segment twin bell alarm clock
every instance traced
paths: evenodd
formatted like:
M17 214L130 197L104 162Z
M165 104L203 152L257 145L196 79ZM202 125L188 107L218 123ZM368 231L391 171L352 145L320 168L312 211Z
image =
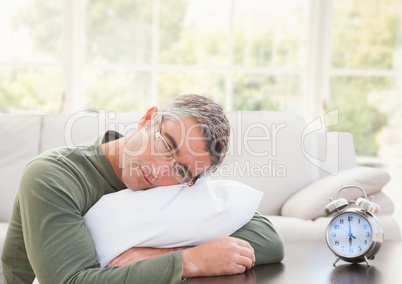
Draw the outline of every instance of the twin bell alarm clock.
M352 263L366 262L369 267L369 260L374 259L380 248L384 238L383 230L380 223L374 214L378 213L380 209L379 205L373 202L373 196L370 200L362 187L353 185L343 186L339 191L335 200L331 198L329 204L324 208L327 215L334 215L327 227L325 232L326 242L330 250L335 254L336 259L333 265L334 267L339 260L343 260ZM362 190L363 196L356 199L348 201L344 198L338 197L341 192L347 190Z

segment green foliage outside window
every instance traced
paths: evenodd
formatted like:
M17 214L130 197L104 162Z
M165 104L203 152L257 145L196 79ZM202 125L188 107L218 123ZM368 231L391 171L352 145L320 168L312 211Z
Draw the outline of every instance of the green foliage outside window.
M189 0L164 0L158 2L157 18L153 7L154 1L131 0L105 1L86 0L85 17L85 54L83 86L85 109L106 109L112 111L144 111L155 97L160 104L181 93L201 93L234 110L287 110L299 112L305 96L303 84L303 72L309 63L305 60L307 31L309 12L304 0L283 1L267 0L262 1L228 0L217 1ZM364 69L389 71L402 69L402 5L400 0L333 0L331 65L334 70L347 70L340 74L334 73L329 79L328 111L338 107L340 116L338 130L351 132L355 140L357 155L376 156L389 141L385 134L390 128L396 108L391 111L389 105L402 107L401 98L392 94L401 90L401 76L392 78L381 75L348 74L347 71L360 71ZM61 63L62 37L62 1L31 0L13 15L9 15L10 25L16 33L31 38L31 43L21 57L16 52L2 56L17 65L22 61L36 63L32 68L0 69L0 111L15 109L48 112L60 112L63 106ZM234 6L234 18L230 21L231 2ZM271 70L282 70L279 75ZM383 101L392 101L388 105Z

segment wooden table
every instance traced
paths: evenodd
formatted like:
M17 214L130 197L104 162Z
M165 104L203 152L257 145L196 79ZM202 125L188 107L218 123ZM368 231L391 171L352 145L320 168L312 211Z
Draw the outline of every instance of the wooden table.
M192 278L186 280L186 284L230 284L234 283L245 284L268 283L292 284L296 283L316 284L331 283L344 284L348 283L355 284L388 284L401 283L402 275L402 242L395 242L387 241L383 243L381 248L374 260L370 260L369 268L366 263L354 264L350 264L341 260L334 266L335 257L324 242L320 243L301 242L299 243L289 243L285 245L285 259L280 263L256 266L245 273L241 274L228 276Z

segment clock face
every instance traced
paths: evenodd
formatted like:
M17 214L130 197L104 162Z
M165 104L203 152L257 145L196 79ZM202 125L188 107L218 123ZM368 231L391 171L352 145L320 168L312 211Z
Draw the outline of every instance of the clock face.
M328 245L333 252L338 255L347 258L353 258L361 256L369 249L372 241L372 227L365 217L355 212L344 212L334 217L328 226L326 236Z

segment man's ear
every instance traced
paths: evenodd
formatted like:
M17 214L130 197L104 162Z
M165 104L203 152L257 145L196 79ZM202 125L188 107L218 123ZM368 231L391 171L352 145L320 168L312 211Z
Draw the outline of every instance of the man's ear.
M150 108L141 119L138 126L138 129L140 129L146 125L146 124L150 122L153 117L155 116L158 111L158 110L157 106L154 106Z

